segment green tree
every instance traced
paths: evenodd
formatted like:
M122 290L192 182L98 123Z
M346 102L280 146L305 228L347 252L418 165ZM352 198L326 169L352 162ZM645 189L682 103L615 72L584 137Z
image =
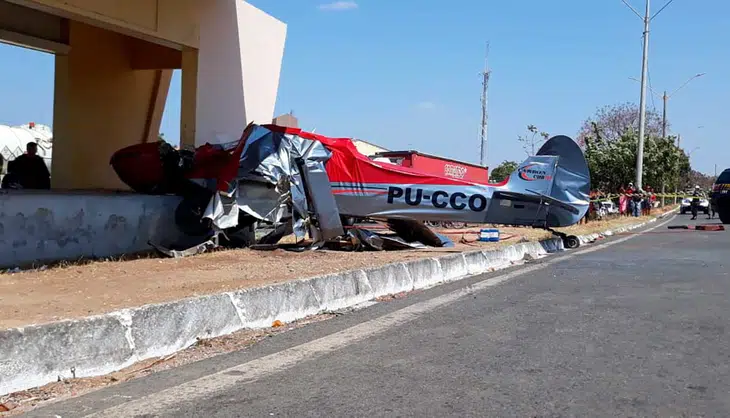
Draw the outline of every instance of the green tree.
M662 138L660 137L655 137L645 142L644 171L644 181L647 185L651 185L656 190L660 189L664 191L668 188L670 190L681 187L679 183L688 176L691 170L689 158L684 151L675 145L675 137Z
M491 171L490 176L490 181L495 182L500 182L507 178L511 174L518 169L518 163L513 161L504 161Z
M606 138L602 136L600 127L593 123L593 132L584 135L584 153L590 169L592 187L601 189L606 192L615 192L635 179L636 154L638 143L638 135L632 130L627 130L623 135L613 138ZM672 190L685 180L690 172L689 158L684 151L675 145L675 138L648 137L645 141L643 187L650 186L656 190L664 190L668 188Z

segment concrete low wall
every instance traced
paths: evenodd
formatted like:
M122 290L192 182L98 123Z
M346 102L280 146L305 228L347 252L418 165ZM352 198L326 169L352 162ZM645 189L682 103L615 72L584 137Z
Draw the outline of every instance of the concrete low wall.
M68 193L13 190L0 194L0 267L5 268L70 259L106 257L139 252L151 249L147 243L150 239L160 242L168 242L182 237L174 222L174 211L180 199L176 196L151 196L126 193Z

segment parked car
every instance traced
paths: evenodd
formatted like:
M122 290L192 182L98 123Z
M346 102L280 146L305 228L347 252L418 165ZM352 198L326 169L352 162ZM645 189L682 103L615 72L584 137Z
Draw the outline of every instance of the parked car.
M615 205L613 201L609 200L606 200L601 202L601 208L605 210L606 214L618 214L619 210L617 206Z
M710 203L708 199L704 198L700 198L700 201L698 209L698 213L702 212L705 214L709 214L710 208ZM691 211L692 198L684 198L681 203L680 214L690 213Z
M724 170L716 180L712 190L711 197L712 202L723 224L730 224L730 168Z

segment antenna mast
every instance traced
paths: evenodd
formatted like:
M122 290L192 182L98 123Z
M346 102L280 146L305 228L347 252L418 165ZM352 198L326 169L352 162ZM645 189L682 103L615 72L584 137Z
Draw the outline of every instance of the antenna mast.
M488 117L488 86L491 73L488 63L489 48L490 44L487 41L486 46L485 64L484 71L481 73L482 77L482 95L481 99L482 111L481 129L480 140L481 145L480 150L480 166L486 166L487 162L487 139Z

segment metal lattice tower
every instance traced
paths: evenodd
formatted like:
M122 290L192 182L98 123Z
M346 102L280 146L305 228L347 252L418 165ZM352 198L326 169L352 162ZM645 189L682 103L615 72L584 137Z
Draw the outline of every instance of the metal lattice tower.
M489 42L487 42L485 60L485 66L483 72L481 73L482 79L482 95L481 99L482 111L481 129L480 136L480 166L486 166L487 162L487 145L488 123L488 88L491 71L488 66Z

